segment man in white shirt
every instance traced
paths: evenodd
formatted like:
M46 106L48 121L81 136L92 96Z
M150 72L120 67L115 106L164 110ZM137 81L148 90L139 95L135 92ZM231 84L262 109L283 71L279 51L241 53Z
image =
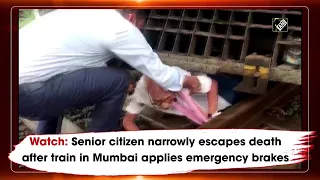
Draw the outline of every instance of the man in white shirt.
M143 110L145 106L156 108L156 109L165 113L173 114L181 116L185 116L184 115L171 106L175 98L174 93L164 90L153 81L148 78L143 76L138 82L135 89L134 93L130 96L130 102L126 108L127 112L123 121L123 126L126 130L130 131L135 130L139 130L138 126L135 124L135 120L137 117ZM191 95L193 99L202 109L202 110L208 114L208 117L212 118L219 114L219 111L225 109L232 105L228 101L219 95L218 94L218 84L216 81L205 75L200 75L196 77L199 79L201 86L199 93ZM190 73L184 70L180 69L181 74L187 75L191 75ZM164 99L157 99L158 96L163 97L167 97Z
M100 9L60 9L49 13L32 22L19 30L19 115L39 122L36 134L50 134L59 133L59 120L66 109L96 104L96 108L92 114L92 122L86 131L96 132L117 130L120 124L120 114L128 89L130 77L125 71L106 67L106 62L113 58L117 57L156 82L166 90L179 91L183 88L188 88L192 91L196 92L201 88L197 77L181 75L179 69L163 64L139 30L116 10Z

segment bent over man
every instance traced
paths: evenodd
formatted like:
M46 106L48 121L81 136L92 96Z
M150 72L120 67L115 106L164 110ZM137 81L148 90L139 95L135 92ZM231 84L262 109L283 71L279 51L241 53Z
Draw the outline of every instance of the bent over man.
M130 77L125 71L108 68L105 63L111 59L117 57L156 82L166 90L179 91L183 88L188 88L195 92L199 91L200 85L196 77L181 74L177 68L165 65L153 51L140 31L116 10L94 9L61 9L49 13L23 27L19 32L19 116L39 121L36 134L56 134L60 128L58 123L66 109L91 105L97 105L92 115L92 121L87 131L93 132L112 131L117 130L120 125L120 115L125 98L129 88Z

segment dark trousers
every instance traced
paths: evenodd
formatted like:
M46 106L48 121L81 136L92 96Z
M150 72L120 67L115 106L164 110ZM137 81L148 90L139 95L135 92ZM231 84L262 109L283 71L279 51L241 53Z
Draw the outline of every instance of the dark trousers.
M60 133L62 118L66 109L68 109L95 105L95 109L91 114L92 120L87 130L89 132L99 132L119 130L120 124L120 116L127 92L130 80L130 76L127 72L123 70L105 67L91 68L80 70L66 74L62 74L55 76L44 82L29 83L19 85L19 116L39 121L36 134L51 134Z

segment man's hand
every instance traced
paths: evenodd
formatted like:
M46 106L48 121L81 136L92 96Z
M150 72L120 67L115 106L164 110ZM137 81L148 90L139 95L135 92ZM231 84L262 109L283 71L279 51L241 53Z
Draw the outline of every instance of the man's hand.
M136 26L136 15L134 13L130 13L128 16L128 20L135 26Z
M190 90L190 94L194 94L199 92L201 89L201 85L198 78L195 76L185 76L184 82L183 83L183 87L188 89Z
M138 115L134 114L127 113L123 120L123 126L126 131L138 131L139 129L139 127L135 124L135 120L137 116Z

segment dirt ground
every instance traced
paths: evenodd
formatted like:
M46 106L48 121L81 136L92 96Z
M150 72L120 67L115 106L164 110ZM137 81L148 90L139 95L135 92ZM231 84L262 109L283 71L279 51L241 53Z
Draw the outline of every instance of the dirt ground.
M29 128L23 124L23 123L19 118L19 141L23 140L26 136L31 135L33 134L31 130L29 130Z

